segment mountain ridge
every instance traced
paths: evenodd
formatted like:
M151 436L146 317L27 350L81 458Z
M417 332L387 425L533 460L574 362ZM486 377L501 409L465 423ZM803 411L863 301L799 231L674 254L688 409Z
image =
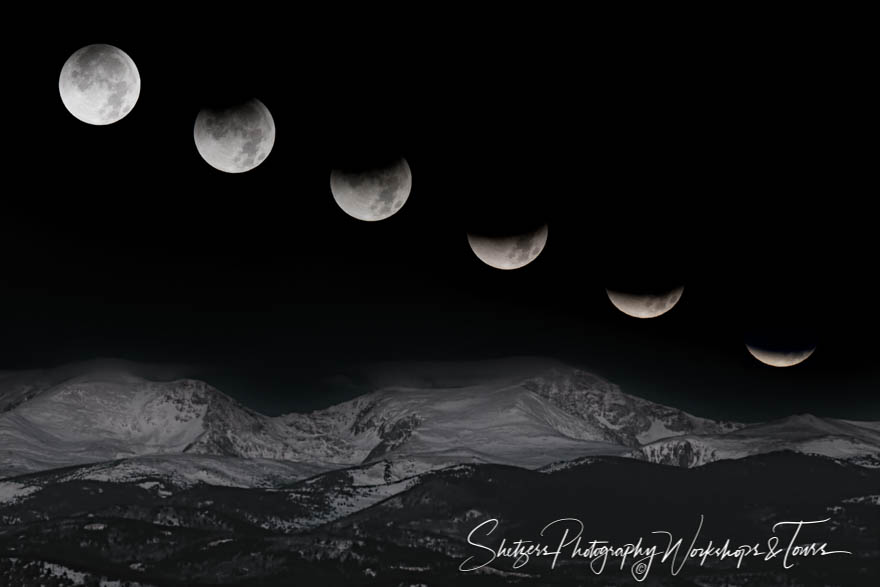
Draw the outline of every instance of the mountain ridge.
M722 458L735 458L777 450L792 450L848 459L871 459L880 454L880 423L821 418L803 414L764 423L749 424L712 420L628 394L606 379L554 360L518 358L484 363L449 364L429 363L399 369L402 381L321 410L269 417L249 408L205 382L189 378L162 381L177 371L121 361L98 360L49 370L0 373L0 477L63 466L158 454L210 455L295 462L342 468L391 459L418 459L427 467L455 462L494 463L537 469L555 462L595 456L622 456L691 468Z

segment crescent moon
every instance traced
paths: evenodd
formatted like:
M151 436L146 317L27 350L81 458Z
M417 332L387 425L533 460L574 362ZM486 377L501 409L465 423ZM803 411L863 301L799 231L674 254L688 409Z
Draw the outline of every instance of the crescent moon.
M401 158L389 165L361 172L353 172L336 169L331 171L330 183L331 193L339 207L350 216L363 221L377 221L385 219L397 213L406 202L410 194L412 186L412 174L406 158Z
M815 350L815 347L806 350L787 352L772 351L760 348L747 344L746 346L750 354L759 361L767 365L775 367L790 367L801 363L811 356Z
M654 318L666 313L676 305L682 296L684 287L680 286L664 294L659 295L639 294L633 294L606 289L606 293L614 306L626 315L637 318Z
M542 251L546 244L548 233L548 225L545 224L535 231L508 237L493 237L471 234L467 235L470 246L478 258L491 267L504 270L518 269L532 262Z

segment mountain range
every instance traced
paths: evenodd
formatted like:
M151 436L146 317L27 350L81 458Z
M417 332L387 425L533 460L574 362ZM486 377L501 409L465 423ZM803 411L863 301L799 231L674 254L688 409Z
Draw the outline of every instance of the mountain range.
M822 455L867 465L880 463L880 424L800 415L766 423L749 424L711 420L625 393L618 386L590 373L547 359L522 358L467 364L422 364L383 371L399 375L378 377L384 387L323 410L270 417L251 410L202 380L173 378L173 372L120 361L93 361L40 371L0 373L0 477L75 465L150 455L208 455L277 461L314 470L328 470L384 461L406 461L424 470L460 463L496 463L536 469L552 463L590 456L623 456L665 464L692 467L715 461L783 450Z
M268 416L250 409L203 381L181 376L181 369L102 360L43 370L0 373L0 584L196 585L201 584L290 585L292 577L305 584L396 585L458 584L465 585L580 585L592 570L578 560L554 570L542 562L517 569L504 559L473 573L460 573L458 565L475 551L465 539L477 524L498 518L513 536L536 536L547 521L574 515L589 521L591 535L624 541L661 527L686 535L703 515L713 536L729 536L744 541L767 534L775 520L829 519L821 536L859 557L812 560L791 571L751 560L742 570L725 561L695 567L672 579L674 585L868 585L880 570L880 553L876 541L880 495L880 424L798 415L766 423L718 422L631 395L600 377L552 360L520 358L466 364L418 363L379 366L367 376L371 389L356 398L315 412ZM620 569L606 573L611 585L642 584ZM658 572L647 584L662 585Z

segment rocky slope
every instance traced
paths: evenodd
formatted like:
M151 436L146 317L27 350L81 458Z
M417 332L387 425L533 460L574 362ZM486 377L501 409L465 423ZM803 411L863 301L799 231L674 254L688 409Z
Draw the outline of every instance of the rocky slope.
M632 455L652 462L687 467L699 466L722 459L734 459L777 451L789 451L826 456L857 463L863 466L880 466L880 434L875 423L819 418L808 413L765 423L747 426L726 434L686 435L660 439L639 448Z

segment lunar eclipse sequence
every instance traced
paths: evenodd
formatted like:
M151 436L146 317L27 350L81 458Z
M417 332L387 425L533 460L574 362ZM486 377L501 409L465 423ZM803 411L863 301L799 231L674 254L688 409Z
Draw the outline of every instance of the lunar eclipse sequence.
M136 105L140 92L141 78L134 61L121 49L107 44L92 44L73 53L63 65L59 79L59 92L65 108L78 120L96 126L108 125L124 119ZM197 152L208 165L225 173L241 173L253 170L269 157L275 142L275 122L267 106L255 98L237 105L220 109L204 108L197 114L192 131ZM356 170L332 169L330 176L330 191L339 208L355 219L371 222L387 219L402 209L409 197L412 187L412 172L405 158L401 158ZM485 265L502 270L519 269L533 262L543 251L548 237L548 225L544 224L535 230L513 235L486 235L467 233L467 239L473 252ZM622 314L639 319L657 318L672 310L681 299L685 287L679 286L664 291L637 292L606 289L608 299ZM796 348L786 345L776 349L773 345L748 343L747 350L758 361L774 367L790 367L800 364L813 354L816 345Z

